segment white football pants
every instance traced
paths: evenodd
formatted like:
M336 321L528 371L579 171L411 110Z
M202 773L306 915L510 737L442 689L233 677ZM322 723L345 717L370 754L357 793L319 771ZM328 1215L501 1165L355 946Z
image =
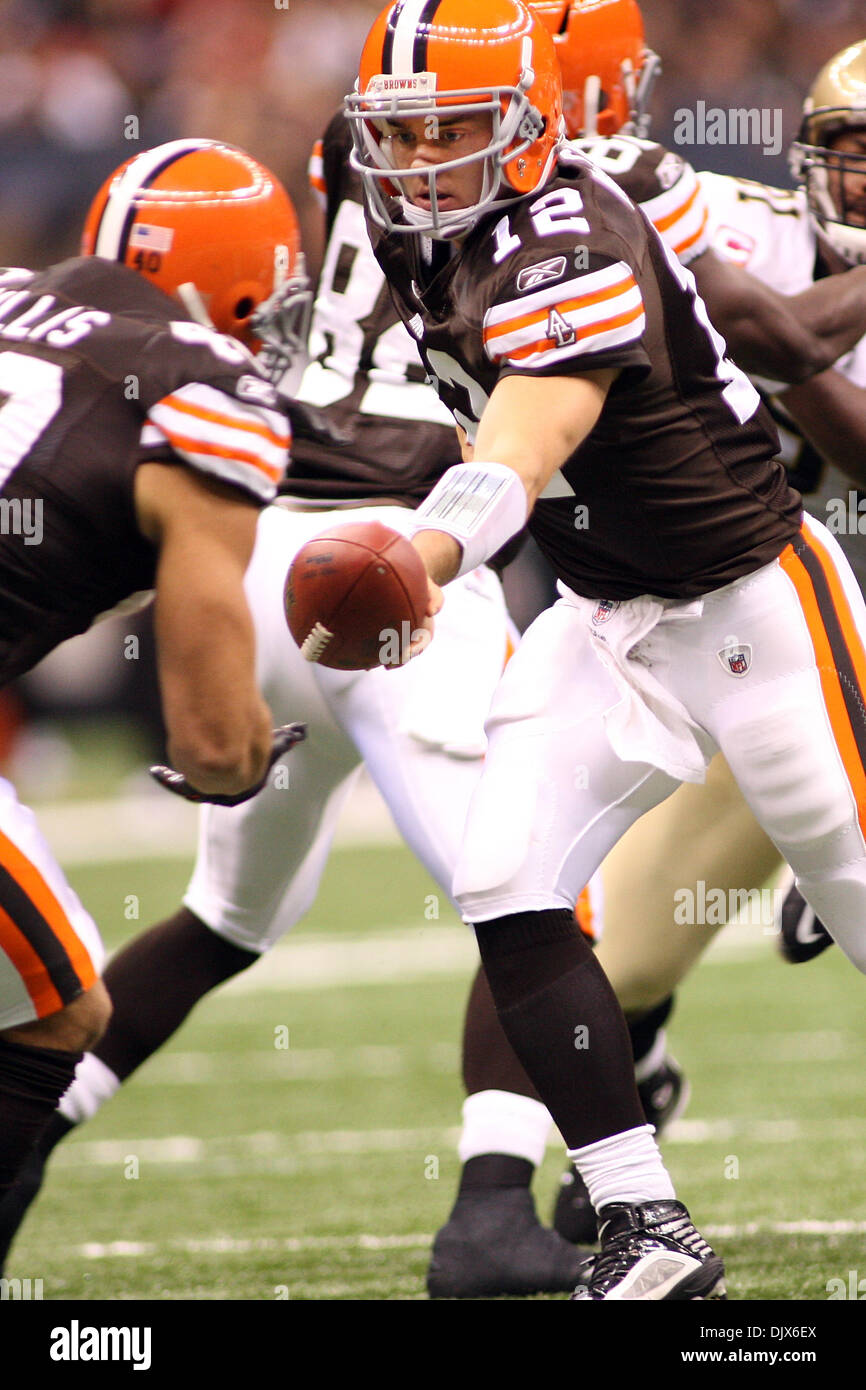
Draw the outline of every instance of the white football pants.
M851 960L866 972L866 606L843 553L827 530L807 516L798 540L762 570L691 603L641 599L619 604L596 603L567 594L533 623L502 677L487 724L489 754L469 814L453 887L466 920L475 923L523 911L572 906L580 890L630 825L687 779L700 780L702 765L720 749L756 818L793 869L801 891Z

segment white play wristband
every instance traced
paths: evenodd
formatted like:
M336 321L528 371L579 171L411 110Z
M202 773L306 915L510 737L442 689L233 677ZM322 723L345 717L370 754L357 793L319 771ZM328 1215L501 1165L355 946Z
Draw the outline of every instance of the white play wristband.
M469 573L500 550L504 544L522 529L527 520L528 500L524 485L516 472L505 465L476 461L453 466L444 473L435 487L416 511L414 533L424 530L440 530L452 536L463 548L462 562L455 578Z

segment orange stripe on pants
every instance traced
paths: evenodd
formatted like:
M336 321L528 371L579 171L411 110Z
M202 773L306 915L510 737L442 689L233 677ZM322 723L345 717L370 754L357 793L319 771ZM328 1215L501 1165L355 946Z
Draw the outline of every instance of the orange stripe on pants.
M856 800L861 831L866 835L866 774L844 698L836 663L810 574L790 544L779 557L779 563L795 587L811 638L826 708L833 736ZM821 554L808 536L809 551L819 562L830 589L851 662L859 679L861 671L866 672L866 658L841 584L829 558Z
M84 991L96 983L97 976L89 954L50 887L38 869L8 837L0 831L0 862L26 895L63 947ZM63 1000L52 982L45 964L32 944L4 909L0 906L0 944L19 972L35 1007L38 1017L44 1017L63 1008Z

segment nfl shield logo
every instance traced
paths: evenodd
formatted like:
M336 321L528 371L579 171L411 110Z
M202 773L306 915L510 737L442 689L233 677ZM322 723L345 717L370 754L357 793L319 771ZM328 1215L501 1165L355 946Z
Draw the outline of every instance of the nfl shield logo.
M593 625L601 625L609 619L618 607L618 601L605 600L599 600L591 618Z
M752 659L752 650L750 645L746 644L738 647L727 647L718 652L719 659L724 668L733 675L739 677L744 676L750 670Z

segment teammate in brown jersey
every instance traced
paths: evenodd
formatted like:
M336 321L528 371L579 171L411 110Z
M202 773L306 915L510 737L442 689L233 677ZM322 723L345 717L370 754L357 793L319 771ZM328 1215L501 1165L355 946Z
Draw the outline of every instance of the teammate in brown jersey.
M431 619L440 598L436 586L490 553L527 521L560 576L562 599L532 626L501 682L488 723L488 759L467 825L454 891L475 931L506 1034L558 1123L600 1217L602 1252L583 1299L719 1297L723 1270L677 1201L639 1107L622 1018L600 969L572 927L577 891L630 823L685 780L700 780L714 748L722 748L757 812L857 965L866 966L854 905L866 906L866 849L856 810L866 744L861 703L836 697L866 670L866 611L843 558L823 528L807 524L774 456L775 435L753 389L728 359L690 280L614 188L584 168L568 181L558 179L559 87L552 45L525 7L507 0L479 0L470 7L406 0L382 11L364 47L358 91L347 103L382 264L444 399L466 434L468 463L449 472L420 509L425 529L415 540L431 575ZM805 769L795 789L789 784L794 747Z
M43 654L137 591L154 590L159 675L172 769L163 769L160 780L186 795L233 803L255 793L273 760L296 740L297 730L272 732L270 715L256 685L253 629L242 586L260 507L274 496L286 463L289 424L245 345L251 311L277 289L297 249L295 218L288 198L266 169L239 151L201 141L180 141L137 156L105 186L85 242L91 258L73 260L37 274L7 271L0 282L0 494L7 523L0 538L0 683L24 672ZM8 1188L71 1078L83 1048L97 1040L111 1012L100 976L102 949L96 926L71 890L29 814L5 782L0 789L0 1192ZM193 321L181 302L168 297L183 284L201 316L206 301L214 322L233 338ZM179 210L171 195L179 172L194 195ZM225 256L225 242L243 242L235 257ZM237 189L246 189L245 209L239 214Z

